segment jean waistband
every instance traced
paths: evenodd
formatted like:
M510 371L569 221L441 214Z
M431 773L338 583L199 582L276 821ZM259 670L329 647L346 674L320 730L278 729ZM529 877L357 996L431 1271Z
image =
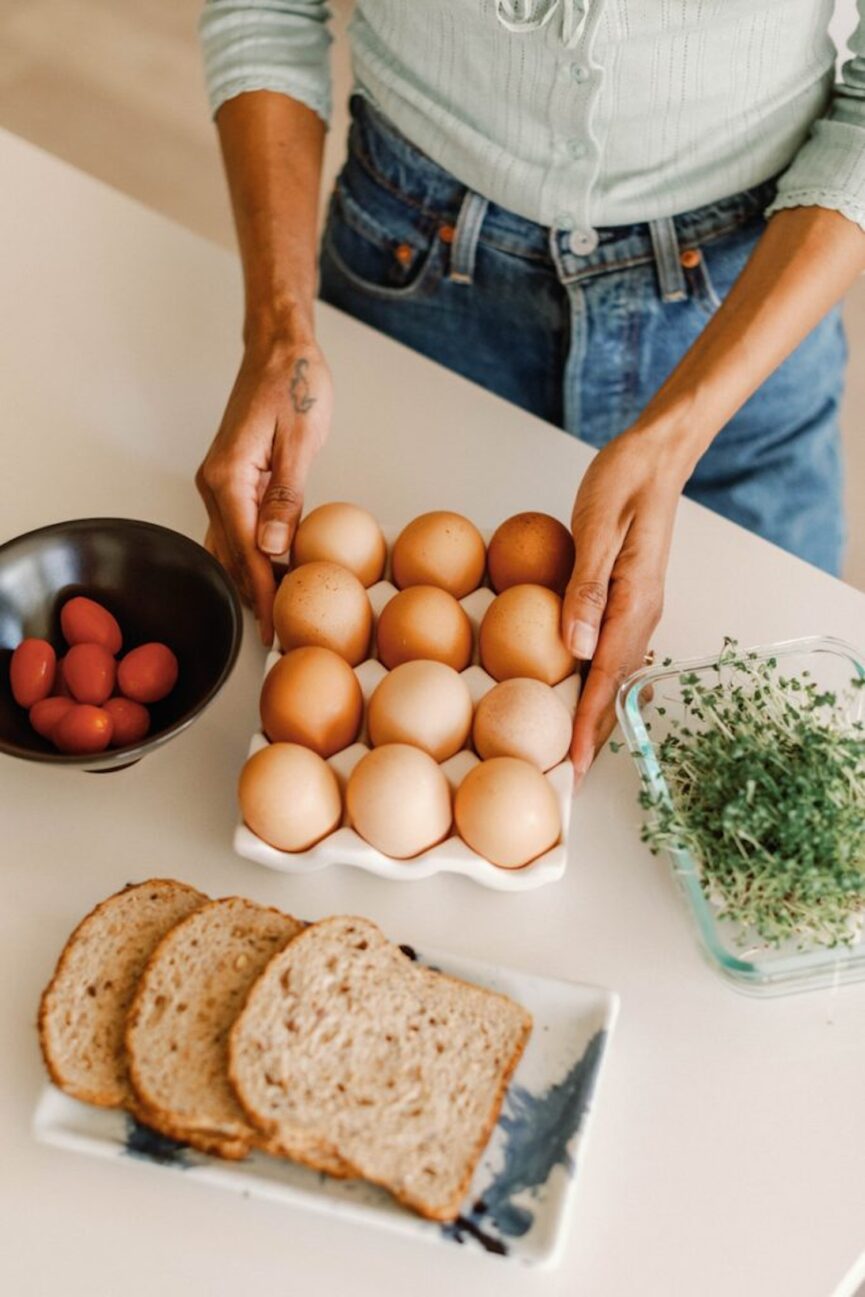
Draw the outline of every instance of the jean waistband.
M596 228L597 244L586 255L569 256L566 231L553 230L485 199L480 222L477 209L471 214L476 226L474 236L514 255L556 263L561 273L561 260L567 262L573 278L603 271L605 266L634 260L659 259L659 227L661 231L661 255L673 240L678 250L685 250L760 217L774 196L777 181L774 177L754 187L660 221ZM351 153L372 175L395 195L437 223L456 226L467 195L467 187L408 140L365 95L356 93L352 98Z

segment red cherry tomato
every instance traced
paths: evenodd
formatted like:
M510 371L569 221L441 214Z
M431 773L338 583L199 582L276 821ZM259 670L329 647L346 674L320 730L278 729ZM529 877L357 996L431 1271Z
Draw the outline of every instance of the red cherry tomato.
M114 687L116 672L116 663L106 648L99 644L77 644L70 648L65 657L63 669L64 680L72 695L78 702L100 705L110 697Z
M28 708L50 694L53 686L56 666L56 655L52 646L45 640L31 637L23 640L12 654L10 666L10 680L13 697L20 706Z
M178 676L178 662L173 652L163 643L152 642L131 650L120 662L117 675L118 687L125 696L138 702L147 704L159 701L173 689Z
M59 721L75 704L71 698L55 695L38 701L30 708L29 718L32 728L41 736L47 739L51 737L54 728Z
M113 732L113 724L111 716L102 708L88 704L75 704L62 716L53 729L51 737L55 745L63 754L88 754L101 752L109 745Z
M128 698L115 697L108 700L104 705L104 709L111 717L113 724L112 746L120 747L139 742L147 735L150 727L150 715L145 706Z
M60 619L63 635L70 646L87 643L101 644L112 655L118 654L122 646L122 634L119 624L110 612L98 603L82 595L68 601L61 610Z

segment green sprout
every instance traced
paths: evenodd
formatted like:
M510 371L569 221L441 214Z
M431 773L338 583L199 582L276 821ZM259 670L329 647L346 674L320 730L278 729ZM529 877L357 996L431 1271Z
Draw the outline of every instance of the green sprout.
M721 919L740 925L743 943L755 934L772 947L794 938L800 946L851 944L859 935L858 917L865 906L865 727L855 717L854 691L863 687L859 679L843 697L819 688L808 672L783 676L776 658L760 659L754 652L740 653L734 640L726 640L715 666L717 682L705 684L696 672L679 676L683 712L655 749L670 797L644 786L639 802L649 815L641 836L655 854L662 849L689 852L695 858L703 891Z

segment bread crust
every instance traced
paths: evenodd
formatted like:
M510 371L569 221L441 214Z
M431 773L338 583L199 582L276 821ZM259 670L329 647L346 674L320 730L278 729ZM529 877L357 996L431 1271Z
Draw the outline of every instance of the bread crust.
M209 909L231 902L289 920L305 927L305 921L296 919L275 907L260 905L240 896L231 896L208 902L172 928L155 947L143 969L127 1014L124 1036L129 1077L133 1094L142 1114L143 1122L170 1138L186 1143L200 1151L227 1160L242 1161L256 1148L269 1152L268 1141L262 1139L256 1127L251 1124L247 1132L188 1125L179 1120L174 1112L159 1102L150 1091L138 1065L132 1037L140 1021L150 989L149 976L159 964L166 949L176 942L184 927L201 921L201 916ZM341 1159L324 1162L320 1169L341 1178L349 1174ZM295 939L299 933L287 938L286 945Z
M331 1173L327 1163L332 1159L343 1161L349 1175L384 1188L400 1203L427 1219L443 1222L452 1221L457 1217L477 1166L497 1122L511 1078L524 1052L533 1024L531 1015L507 996L459 978L417 966L414 971L435 982L442 978L520 1009L522 1016L521 1033L510 1057L503 1066L498 1087L486 1119L467 1158L466 1170L457 1188L447 1203L436 1209L409 1192L398 1191L385 1178L378 1178L351 1164L332 1142L322 1139L311 1141L312 1148L282 1144L277 1135L279 1123L256 1112L245 1100L237 1066L238 1042L244 1012L275 961L285 954L286 947L275 955L250 988L245 1005L235 1020L229 1036L229 1079L240 1104L252 1125L260 1129L268 1142L268 1151L275 1152L316 1170ZM368 925L384 936L372 921L358 916L330 916L310 925L289 944L295 954L298 943L310 940L321 926L335 922Z
M37 1019L37 1031L43 1060L52 1082L61 1090L77 1100L101 1107L112 1108L123 1107L132 1093L119 1100L116 1095L103 1090L87 1089L65 1076L53 1055L49 1038L48 1023L51 1012L51 999L64 975L77 942L104 912L120 898L139 888L160 889L164 888L179 889L197 895L204 905L208 897L189 885L176 880L153 878L136 884L130 883L100 902L80 920L64 945L51 978L41 995Z

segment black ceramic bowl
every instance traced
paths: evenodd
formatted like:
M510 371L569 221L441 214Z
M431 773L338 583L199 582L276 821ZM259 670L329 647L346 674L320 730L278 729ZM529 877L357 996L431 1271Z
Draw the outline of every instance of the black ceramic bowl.
M201 545L170 529L146 522L112 518L72 520L38 529L0 545L0 751L16 757L94 771L114 770L135 762L188 727L218 693L234 666L241 642L242 622L238 597L222 568ZM86 756L62 755L31 729L26 710L17 705L10 692L9 665L12 651L25 636L47 638L61 655L66 651L59 620L60 609L68 600L79 593L95 599L111 611L120 623L124 639L123 652L147 641L163 641L177 654L180 675L172 693L151 708L151 731L141 743Z

